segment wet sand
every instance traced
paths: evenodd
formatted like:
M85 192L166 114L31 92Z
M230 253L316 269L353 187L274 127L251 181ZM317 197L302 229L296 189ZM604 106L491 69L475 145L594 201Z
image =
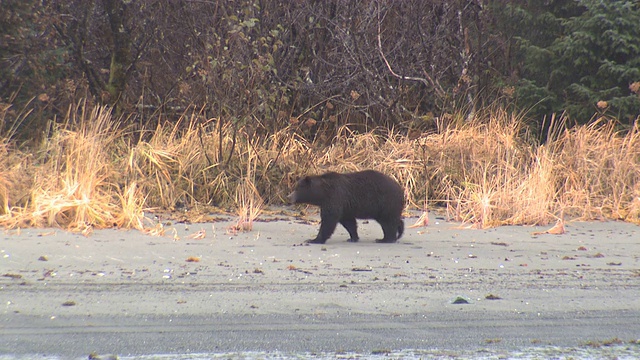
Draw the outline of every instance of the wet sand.
M340 227L325 245L305 245L303 240L314 237L319 225L293 218L279 218L255 223L252 233L227 234L228 221L205 224L175 224L167 227L167 237L153 237L137 231L99 230L88 237L53 229L5 230L0 237L0 354L15 356L39 354L84 358L91 353L121 355L215 353L246 351L271 352L354 352L368 354L406 349L423 349L431 351L512 351L529 347L582 347L612 343L640 352L640 226L618 222L567 222L565 235L531 235L549 228L511 226L476 231L431 215L429 227L405 230L405 236L393 245L373 242L383 234L376 222L359 223L360 243L348 243L348 233ZM201 239L188 237L200 230L207 234ZM416 219L405 219L407 227ZM453 303L463 298L467 304Z

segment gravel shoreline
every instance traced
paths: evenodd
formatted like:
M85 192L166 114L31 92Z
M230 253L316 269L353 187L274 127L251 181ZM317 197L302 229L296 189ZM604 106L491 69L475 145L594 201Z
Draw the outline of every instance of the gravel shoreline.
M359 223L360 243L348 243L346 230L338 229L325 245L304 245L303 240L314 237L318 226L289 217L254 223L254 232L229 235L226 230L232 220L206 224L175 224L165 237L152 237L136 231L98 230L88 237L50 229L27 229L3 232L0 242L0 295L4 303L0 318L0 360L38 356L86 358L90 353L117 354L123 359L190 356L244 358L308 358L342 356L399 358L447 356L448 350L467 358L546 356L544 351L556 351L554 358L569 350L569 357L607 356L612 351L620 357L640 355L640 226L617 222L569 222L563 235L531 235L547 228L512 226L476 231L432 216L428 227L407 230L397 244L376 244L381 232L377 223ZM189 237L202 230L204 237Z

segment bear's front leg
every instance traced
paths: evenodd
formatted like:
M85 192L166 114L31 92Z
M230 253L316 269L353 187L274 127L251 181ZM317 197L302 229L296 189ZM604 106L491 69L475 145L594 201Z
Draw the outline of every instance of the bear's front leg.
M347 241L349 242L357 242L359 241L359 237L357 231L357 223L355 218L343 218L340 222L343 226L348 232L351 238Z
M323 213L321 216L321 222L319 232L315 239L308 240L307 243L320 244L324 244L327 240L334 232L338 222L336 218L332 216L325 216Z

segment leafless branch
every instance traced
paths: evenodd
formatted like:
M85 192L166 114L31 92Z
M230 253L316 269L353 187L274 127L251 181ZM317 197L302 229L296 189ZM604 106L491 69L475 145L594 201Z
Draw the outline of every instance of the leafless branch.
M426 70L424 72L425 78L416 77L400 75L393 70L384 53L382 48L381 35L381 23L382 21L380 17L380 6L378 3L378 33L377 31L378 48L379 52L389 71L394 77L404 80L418 81L423 83L427 87L432 87L436 93L440 97L444 97L445 93L441 86L430 77Z

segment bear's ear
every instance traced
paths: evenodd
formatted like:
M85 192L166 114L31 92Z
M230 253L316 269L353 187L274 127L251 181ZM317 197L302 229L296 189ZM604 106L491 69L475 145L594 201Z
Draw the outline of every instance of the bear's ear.
M310 176L305 176L301 181L302 184L305 185L310 185L312 180Z

